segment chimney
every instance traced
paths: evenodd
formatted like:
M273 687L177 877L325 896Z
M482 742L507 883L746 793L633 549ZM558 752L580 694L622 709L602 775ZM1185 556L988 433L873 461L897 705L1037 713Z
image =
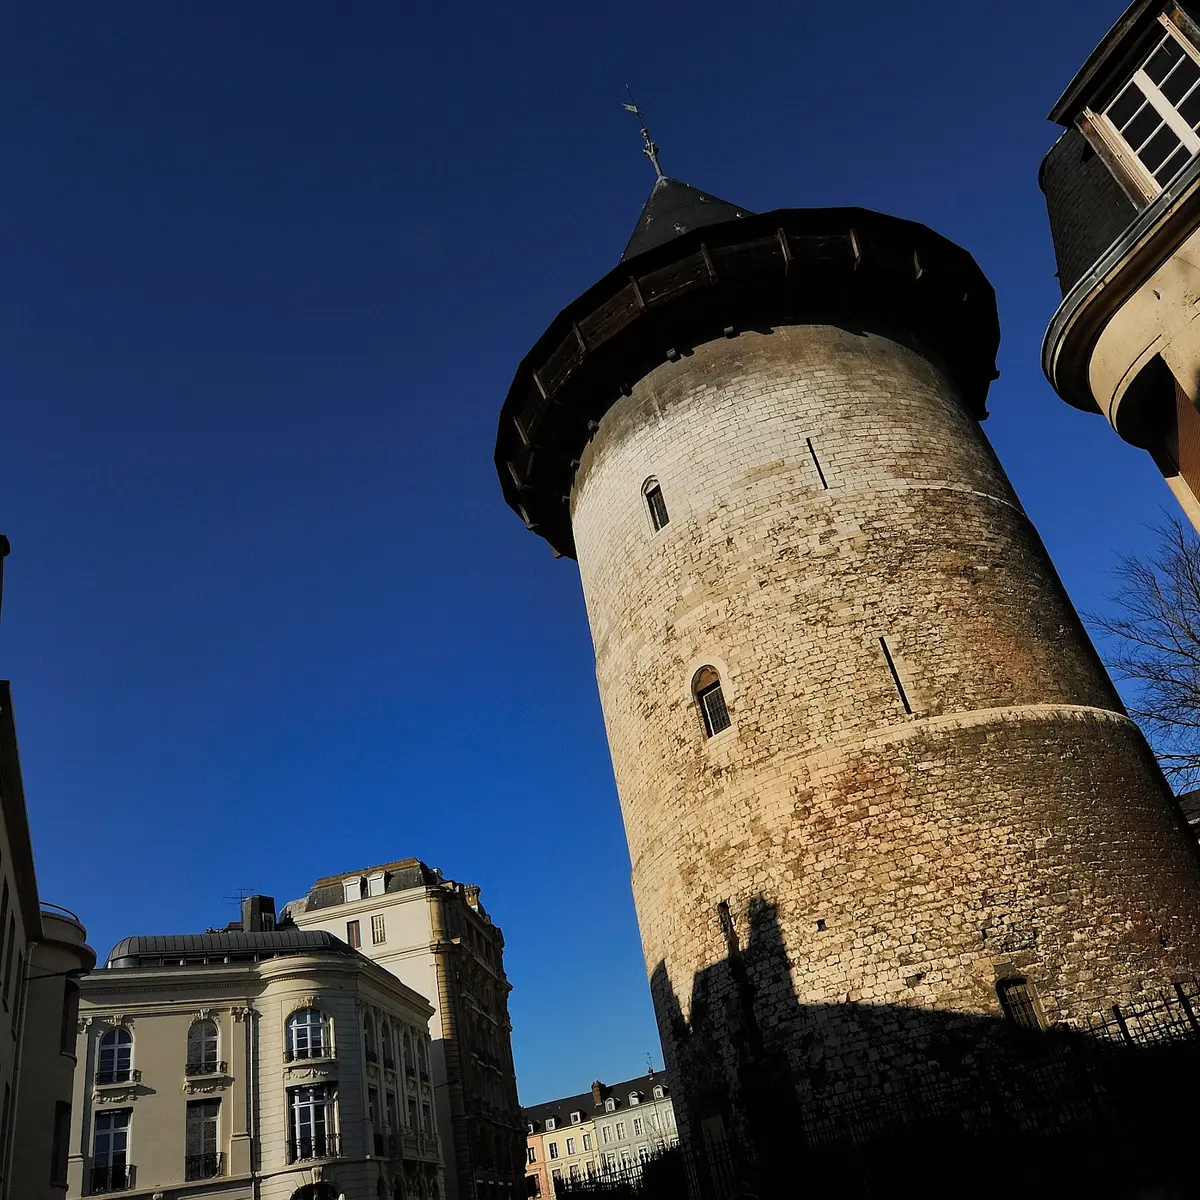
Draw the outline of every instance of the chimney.
M593 1103L595 1107L600 1108L603 1102L605 1086L598 1080L592 1083L591 1091Z
M273 897L258 895L245 896L242 902L242 931L246 933L255 932L273 932L276 927L275 902Z

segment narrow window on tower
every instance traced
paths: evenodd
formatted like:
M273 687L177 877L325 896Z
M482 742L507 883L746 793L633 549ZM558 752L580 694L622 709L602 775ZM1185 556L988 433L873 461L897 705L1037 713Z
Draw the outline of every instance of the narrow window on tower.
M660 530L668 524L670 519L661 488L656 479L650 477L643 486L643 494L648 508L652 526L655 531Z
M828 484L811 438L806 438L806 443L810 456L815 468L822 488L827 490Z
M730 727L731 719L724 697L720 677L717 671L712 666L705 666L700 669L693 678L692 689L701 714L706 736L710 738Z
M1003 1011L1010 1024L1017 1029L1029 1031L1040 1031L1045 1027L1035 990L1031 982L1026 977L1011 977L998 981L996 987L999 1000Z
M881 636L878 641L893 682L906 714L912 715L913 710L896 665L890 648L886 638Z

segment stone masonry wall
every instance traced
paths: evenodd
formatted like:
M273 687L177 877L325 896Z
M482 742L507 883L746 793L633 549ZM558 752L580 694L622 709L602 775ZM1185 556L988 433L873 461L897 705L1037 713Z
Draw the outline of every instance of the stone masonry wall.
M1200 875L1195 848L1169 805L1169 792L1139 732L1128 719L1044 551L985 438L937 367L887 336L800 325L708 343L652 372L607 413L579 468L572 503L575 540L597 660L597 675L631 855L635 901L669 1067L676 1066L697 980L754 937L753 912L768 905L778 929L780 978L759 980L754 1006L767 1050L782 1056L794 1082L802 1078L813 1043L797 1013L854 1005L998 1017L997 978L1020 971L1034 981L1048 1020L1078 1019L1130 993L1200 974ZM700 665L720 670L733 727L707 740L689 684ZM655 533L641 490L649 476L660 482L671 523ZM875 1039L862 1053L877 1066L906 1050ZM886 638L905 696L895 684L880 639ZM849 1053L833 1068L862 1076ZM717 916L728 903L732 933Z

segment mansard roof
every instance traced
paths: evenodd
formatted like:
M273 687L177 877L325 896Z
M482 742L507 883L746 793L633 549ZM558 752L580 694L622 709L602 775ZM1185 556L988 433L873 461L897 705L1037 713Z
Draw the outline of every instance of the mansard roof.
M272 932L218 932L202 934L131 936L119 941L108 957L105 967L119 969L151 965L169 965L186 961L186 965L220 964L229 961L252 961L289 954L324 953L353 956L357 953L346 943L327 931L280 930ZM158 959L154 964L145 959Z

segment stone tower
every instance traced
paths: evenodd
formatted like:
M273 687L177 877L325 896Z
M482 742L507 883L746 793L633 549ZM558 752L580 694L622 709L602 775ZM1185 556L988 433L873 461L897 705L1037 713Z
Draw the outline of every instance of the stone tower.
M1039 1128L1069 1124L1081 1100L1066 1068L1033 1099L1012 1096L1029 1073L1018 1061L1038 1029L1086 1030L1158 997L1178 1017L1200 976L1200 875L1195 851L1139 730L1128 718L981 427L999 336L993 289L968 253L923 226L860 209L780 210L757 216L667 178L658 180L620 264L556 318L520 366L501 415L496 461L507 501L559 555L578 558L596 656L597 676L630 851L634 897L660 1031L693 1169L716 1195L741 1172L884 1137L937 1120L943 1162L947 1122L976 1136L1039 1108Z

